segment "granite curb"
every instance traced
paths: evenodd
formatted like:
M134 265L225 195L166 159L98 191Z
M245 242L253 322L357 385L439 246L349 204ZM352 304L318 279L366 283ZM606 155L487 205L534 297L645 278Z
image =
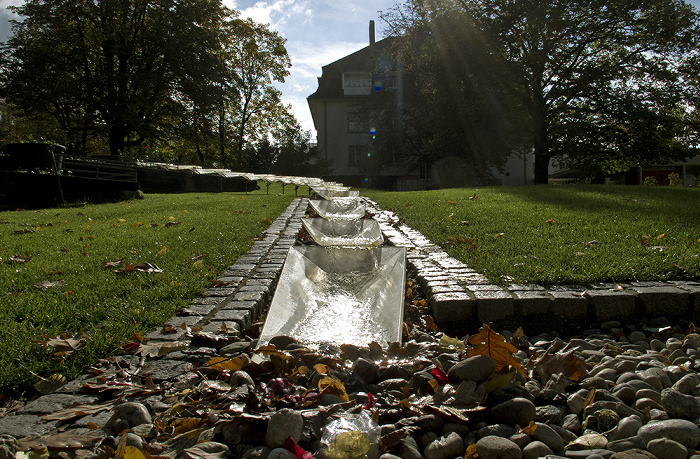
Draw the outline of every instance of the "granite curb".
M697 321L700 317L700 282L688 281L658 282L637 282L613 284L579 285L560 285L549 287L531 284L494 285L484 276L452 257L417 231L403 224L393 212L381 210L370 199L364 199L368 204L368 208L379 222L381 230L389 244L407 248L407 265L415 274L429 301L433 315L439 326L477 320L484 323L506 319L546 316L579 321L602 322L633 317L668 317L685 318Z

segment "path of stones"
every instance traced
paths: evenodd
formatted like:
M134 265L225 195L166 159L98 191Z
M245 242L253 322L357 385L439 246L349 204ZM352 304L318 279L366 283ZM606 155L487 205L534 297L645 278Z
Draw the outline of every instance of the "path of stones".
M537 286L496 287L386 212L371 206L388 244L408 247L409 282L414 296L406 299L404 343L364 348L346 346L310 349L292 339L275 339L272 347L256 348L256 335L290 247L295 244L308 201L299 197L207 292L143 342L126 347L131 351L96 363L91 372L48 395L2 408L0 417L0 459L12 457L149 457L294 459L379 457L412 459L569 457L576 458L700 458L694 450L700 446L700 376L700 337L688 319L700 303L700 284L690 282L544 289ZM437 330L475 334L482 321L495 321L490 337L497 329L514 347L512 364L525 367L524 375L483 354L469 357L462 340L450 338ZM635 314L652 320L629 320Z

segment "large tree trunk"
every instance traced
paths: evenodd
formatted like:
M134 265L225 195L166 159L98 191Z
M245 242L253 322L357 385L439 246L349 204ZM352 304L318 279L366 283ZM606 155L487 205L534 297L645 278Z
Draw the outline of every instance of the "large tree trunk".
M544 152L539 153L535 150L534 180L534 184L547 184L548 182L550 156Z

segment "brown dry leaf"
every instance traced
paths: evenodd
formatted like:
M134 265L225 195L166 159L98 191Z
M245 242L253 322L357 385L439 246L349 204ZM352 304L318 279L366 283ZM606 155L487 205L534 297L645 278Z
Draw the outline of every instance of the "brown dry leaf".
M525 433L530 436L532 436L535 432L537 428L535 421L533 421L535 420L531 421L529 425L521 429L521 432Z
M551 354L547 351L535 364L534 371L540 378L540 380L544 385L554 374L561 373L573 381L578 381L585 377L587 373L584 362L577 358L572 349L570 352Z
M497 367L497 371L501 371L510 365L525 376L525 371L517 359L514 358L512 354L518 352L518 349L510 343L506 342L504 336L497 333L492 330L489 325L484 324L477 334L470 337L468 343L475 347L466 349L467 356L470 357L478 355L486 355L491 357L496 363Z
M279 358L283 360L287 360L291 359L291 356L283 352L277 350L274 345L266 345L258 348L256 352L261 354L270 356L274 355Z
M214 357L208 361L205 365L213 369L221 372L224 371L237 371L242 369L244 363L241 359L236 357L230 358L218 357Z
M349 397L346 391L344 384L340 380L332 378L333 377L326 376L319 381L318 386L320 394L327 393L333 394L341 397L345 402L349 401Z
M444 419L449 422L464 423L469 423L470 421L469 417L465 415L464 411L453 408L446 405L443 405L439 407L432 405L425 405L423 408L427 413L436 415Z
M38 437L28 437L17 440L17 447L19 451L36 450L45 447L51 450L66 450L87 448L91 448L104 437L87 434L77 435L70 431L52 435L46 435Z
M30 260L31 258L32 257L28 257L17 255L13 256L10 256L7 261L12 263L16 263L21 264L26 262Z
M111 409L116 403L116 401L112 401L102 404L88 404L71 406L42 416L42 419L47 420L67 421L73 418L96 414Z
M52 348L54 352L54 356L70 357L78 351L84 346L85 339L78 335L74 336L70 334L65 333L55 337L47 341L37 341L37 343L46 345Z
M318 363L313 366L313 368L317 373L325 375L328 373L329 369L329 367L328 366L324 364Z
M164 225L167 227L176 226L181 224L181 222L171 221L173 220L169 221Z
M33 286L38 289L43 290L47 290L51 288L55 288L59 287L65 283L61 280L52 282L50 281L45 280L40 283L34 283Z
M140 355L143 357L153 357L151 358L159 357L161 352L160 346L156 345L142 343L139 346L135 353L135 354Z
M586 410L584 409L595 401L595 396L596 390L597 389L593 388L589 391L589 393L583 405L582 410Z
M45 395L50 394L54 392L59 388L67 383L66 377L57 373L52 375L48 378L41 378L41 380L34 384L34 388L40 393Z

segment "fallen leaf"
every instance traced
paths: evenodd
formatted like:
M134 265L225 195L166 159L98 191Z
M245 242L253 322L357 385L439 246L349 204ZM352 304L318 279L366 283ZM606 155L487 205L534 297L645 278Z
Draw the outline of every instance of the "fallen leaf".
M319 381L318 386L319 390L319 394L328 393L336 395L340 397L345 401L349 401L349 397L344 386L343 382L330 376L326 376Z
M54 435L44 435L37 437L28 437L17 440L17 449L23 451L32 450L36 451L45 448L52 451L63 450L87 448L91 448L104 438L88 434L75 434L72 430Z
M659 240L665 237L666 235L666 233L664 233L659 235L655 238L658 240Z
M563 353L550 354L547 350L536 362L534 367L534 371L540 378L540 380L544 385L554 374L561 373L573 381L578 381L585 377L587 373L584 362L577 358L573 350Z
M466 349L467 356L470 357L477 355L486 355L491 357L496 363L497 371L501 371L510 365L525 376L525 371L518 360L514 358L512 354L519 352L517 348L505 340L504 336L497 333L492 330L489 325L484 324L477 334L470 337L468 341L474 347Z
M45 395L53 393L61 387L67 383L66 377L57 373L52 375L48 378L43 378L38 382L34 384L34 388L40 393Z
M27 262L31 259L31 257L27 257L17 255L8 257L8 262L21 264Z
M42 419L50 421L54 420L59 421L67 421L79 417L96 414L105 411L111 410L114 405L118 402L114 400L103 404L86 404L67 407L51 413L42 416Z
M80 335L73 336L69 334L63 334L46 341L38 341L35 343L45 345L53 349L54 356L70 357L84 346L85 339L79 336Z
M235 357L231 358L219 357L214 357L208 361L205 365L208 367L220 372L227 371L237 371L243 369L243 361L239 358Z
M176 226L181 224L181 222L169 221L168 221L165 226L167 227Z
M545 221L549 224L552 225L557 222L555 221L557 220L552 219L549 219Z
M48 281L43 281L40 283L34 283L33 286L38 289L43 290L47 290L51 288L61 287L59 286L63 285L64 281L60 280L52 282Z

